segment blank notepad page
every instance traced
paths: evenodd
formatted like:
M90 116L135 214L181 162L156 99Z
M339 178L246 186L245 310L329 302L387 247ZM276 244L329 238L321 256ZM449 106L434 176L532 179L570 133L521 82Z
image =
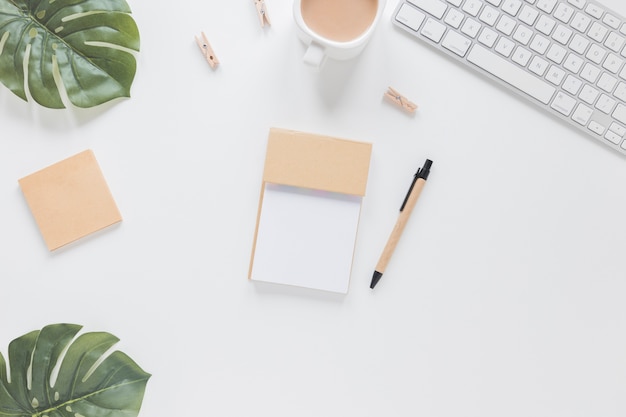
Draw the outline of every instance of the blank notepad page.
M371 144L282 129L272 128L269 135L257 218L257 222L249 272L249 279L284 284L341 293L345 294L348 290L362 200L365 193L371 153Z
M264 188L263 205L260 215L255 257L251 279L343 293L347 293L354 250L362 197L296 187L267 183Z

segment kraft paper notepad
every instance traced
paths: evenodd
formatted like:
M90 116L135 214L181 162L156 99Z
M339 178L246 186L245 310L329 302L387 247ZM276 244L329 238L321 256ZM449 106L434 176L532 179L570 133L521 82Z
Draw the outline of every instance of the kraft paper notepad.
M249 278L253 280L292 285L347 294L348 289L362 200L366 190L372 144L273 128L269 133L257 223L249 273Z
M121 216L98 164L92 151L87 150L18 180L22 191L49 250L52 251L81 238L121 221Z

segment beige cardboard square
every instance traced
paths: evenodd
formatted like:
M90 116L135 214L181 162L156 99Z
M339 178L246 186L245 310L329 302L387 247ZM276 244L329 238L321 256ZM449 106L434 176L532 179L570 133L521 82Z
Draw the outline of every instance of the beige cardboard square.
M19 184L49 250L52 251L97 231L122 221L121 216L92 150L87 150L34 173L19 180Z

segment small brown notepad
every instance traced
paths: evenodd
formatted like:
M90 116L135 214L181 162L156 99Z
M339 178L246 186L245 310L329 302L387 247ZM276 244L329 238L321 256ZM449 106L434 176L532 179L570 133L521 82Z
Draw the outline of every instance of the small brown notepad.
M346 294L348 291L362 202L366 189L372 149L372 144L296 131L272 128L269 133L249 274L251 280L310 288Z
M119 222L122 218L98 164L92 151L87 150L18 180L22 191L49 250L52 251L97 231Z

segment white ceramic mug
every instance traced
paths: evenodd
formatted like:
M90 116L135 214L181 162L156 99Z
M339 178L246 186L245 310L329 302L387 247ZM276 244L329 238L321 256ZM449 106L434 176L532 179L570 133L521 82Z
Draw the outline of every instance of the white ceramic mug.
M356 57L365 47L375 29L384 9L386 0L294 0L293 12L300 39L308 46L303 59L305 63L316 69L320 69L328 57L337 60L346 60Z

